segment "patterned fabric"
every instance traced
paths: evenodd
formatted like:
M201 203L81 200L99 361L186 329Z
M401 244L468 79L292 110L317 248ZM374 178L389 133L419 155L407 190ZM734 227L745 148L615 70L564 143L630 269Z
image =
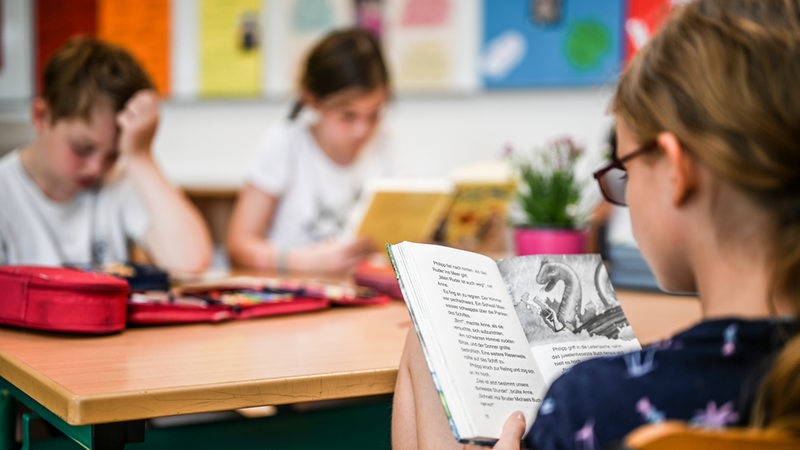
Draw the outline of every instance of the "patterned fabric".
M762 363L779 349L796 327L787 320L770 320L752 321L736 319L721 319L705 321L664 341L645 347L640 351L619 356L594 359L578 364L555 381L550 388L533 425L526 438L527 445L540 450L559 449L603 449L618 443L632 430L644 424L673 419L686 421L696 426L716 428L747 423L748 399L742 399L743 387L760 379Z

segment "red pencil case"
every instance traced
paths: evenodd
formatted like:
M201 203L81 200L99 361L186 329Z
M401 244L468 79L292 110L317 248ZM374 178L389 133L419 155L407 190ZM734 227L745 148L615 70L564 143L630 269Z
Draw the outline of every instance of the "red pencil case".
M134 293L129 300L127 318L129 325L150 325L192 323L201 322L220 322L228 320L246 319L311 311L328 308L330 303L327 299L294 297L283 300L249 304L231 304L214 301L198 296L181 296L177 297L165 292L152 292Z
M360 288L317 282L299 282L286 280L246 277L236 277L225 280L181 286L168 291L154 291L132 292L128 304L128 324L144 325L169 324L201 322L217 322L313 311L327 308L332 305L349 306L373 305L390 301L389 297L365 291Z
M354 280L358 285L370 288L377 292L387 295L394 299L402 300L403 296L393 268L390 264L380 265L367 261L358 265L354 274Z
M102 334L118 332L124 329L126 324L126 305L129 289L128 284L123 280L112 276L69 268L36 266L0 266L0 291L3 295L3 299L0 303L0 323L14 326L48 331Z
M290 288L270 288L257 278L240 277L222 281L181 286L167 291L145 291L132 293L128 302L127 320L129 324L144 325L172 324L202 322L216 322L305 312L329 308L329 299L304 296L302 289Z

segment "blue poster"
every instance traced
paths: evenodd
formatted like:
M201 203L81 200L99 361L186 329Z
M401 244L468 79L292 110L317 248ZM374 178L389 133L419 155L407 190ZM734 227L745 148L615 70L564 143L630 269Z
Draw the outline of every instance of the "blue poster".
M481 51L481 75L484 86L490 89L509 88L603 85L615 82L622 66L623 52L622 32L625 11L623 0L483 0L483 39Z

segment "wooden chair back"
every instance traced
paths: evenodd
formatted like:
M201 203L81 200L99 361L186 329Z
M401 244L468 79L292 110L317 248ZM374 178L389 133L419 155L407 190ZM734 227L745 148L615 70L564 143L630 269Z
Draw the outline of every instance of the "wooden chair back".
M710 429L692 428L682 422L669 421L661 423L647 425L637 428L626 437L625 447L634 450L753 450L800 450L800 437L779 429L729 428L714 430Z

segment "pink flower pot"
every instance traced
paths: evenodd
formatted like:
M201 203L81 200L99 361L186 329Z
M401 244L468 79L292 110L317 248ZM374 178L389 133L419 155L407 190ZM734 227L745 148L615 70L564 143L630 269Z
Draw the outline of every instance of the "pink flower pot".
M540 254L575 254L584 253L586 249L587 234L585 230L548 229L546 228L514 228L514 239L517 255Z

